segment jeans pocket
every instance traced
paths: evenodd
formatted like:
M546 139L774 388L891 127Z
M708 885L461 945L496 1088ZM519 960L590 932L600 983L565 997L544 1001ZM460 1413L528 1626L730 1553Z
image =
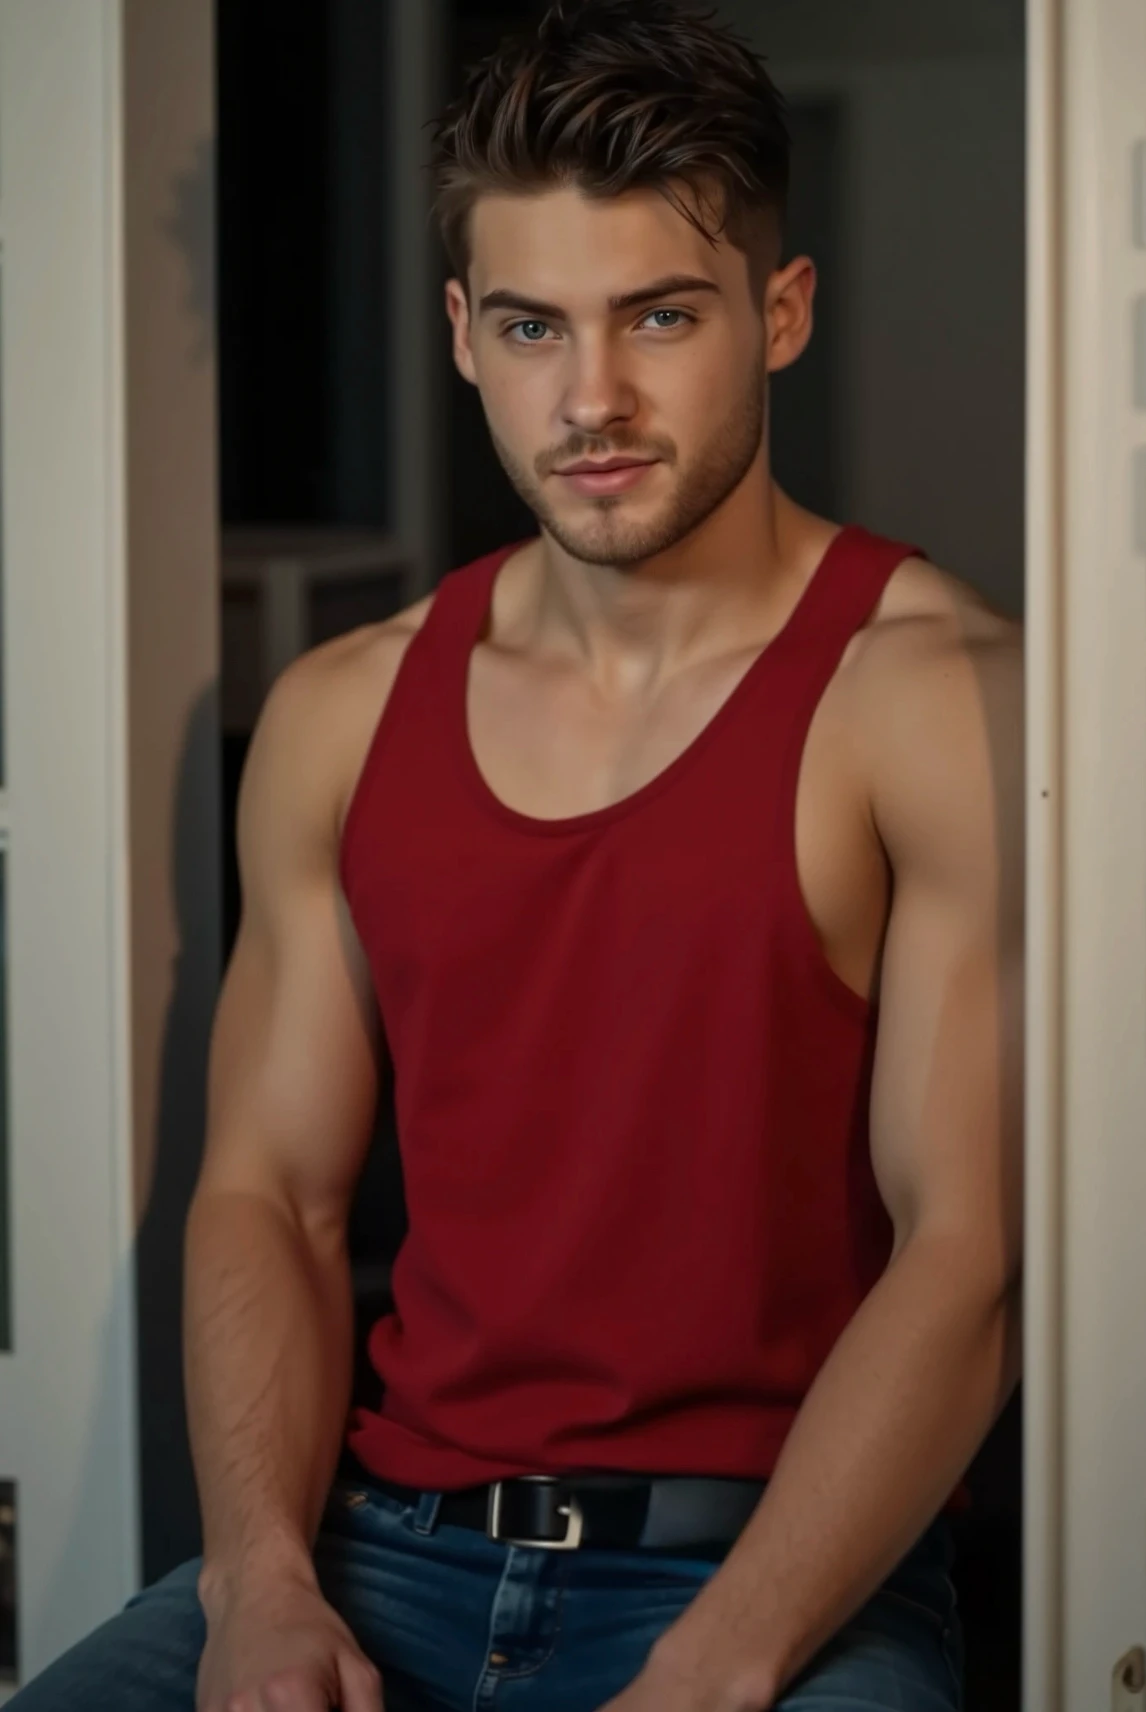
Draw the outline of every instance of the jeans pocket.
M945 1631L956 1619L956 1592L951 1577L951 1551L947 1535L939 1523L928 1530L885 1581L878 1595L913 1611L940 1632Z
M877 1592L866 1611L872 1623L909 1647L923 1668L930 1670L933 1689L948 1691L952 1709L961 1708L964 1670L962 1625L957 1607L954 1587L946 1573L938 1568L906 1575L898 1574ZM947 1679L942 1684L938 1673Z
M939 1633L945 1633L949 1627L950 1619L950 1611L938 1609L928 1600L897 1588L885 1586L877 1596L911 1612L918 1617L925 1621Z
M376 1530L379 1524L409 1524L414 1514L413 1507L375 1487L371 1487L340 1479L335 1481L329 1493L324 1518L324 1527L338 1531Z
M953 1602L951 1618L945 1627L941 1640L942 1649L957 1696L956 1704L961 1710L963 1706L963 1690L965 1675L965 1648L962 1623L959 1613Z

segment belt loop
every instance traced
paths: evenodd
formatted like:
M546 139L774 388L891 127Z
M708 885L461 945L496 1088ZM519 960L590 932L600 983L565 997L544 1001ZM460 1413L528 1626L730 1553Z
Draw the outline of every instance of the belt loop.
M432 1492L425 1492L420 1495L414 1510L413 1528L416 1533L423 1536L430 1536L436 1530L443 1494Z

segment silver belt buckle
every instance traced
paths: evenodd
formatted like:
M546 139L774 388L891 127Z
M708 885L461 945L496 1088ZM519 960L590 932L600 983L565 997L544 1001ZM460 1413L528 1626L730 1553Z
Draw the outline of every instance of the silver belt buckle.
M491 1484L487 1520L487 1536L494 1542L525 1548L558 1551L572 1551L580 1548L584 1530L584 1518L582 1510L576 1499L571 1497L568 1503L557 1507L557 1513L567 1518L568 1526L565 1538L560 1541L554 1541L504 1537L499 1533L503 1482L499 1481ZM521 1476L522 1480L539 1480L546 1484L545 1477Z

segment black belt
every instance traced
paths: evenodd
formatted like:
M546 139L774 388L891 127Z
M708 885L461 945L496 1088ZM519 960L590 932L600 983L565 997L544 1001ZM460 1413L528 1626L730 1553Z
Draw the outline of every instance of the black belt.
M744 1528L764 1491L764 1482L714 1478L590 1475L575 1477L530 1475L442 1494L438 1523L476 1530L501 1543L550 1550L575 1550L582 1546L673 1551L722 1556ZM371 1484L406 1504L416 1505L423 1493L373 1476Z

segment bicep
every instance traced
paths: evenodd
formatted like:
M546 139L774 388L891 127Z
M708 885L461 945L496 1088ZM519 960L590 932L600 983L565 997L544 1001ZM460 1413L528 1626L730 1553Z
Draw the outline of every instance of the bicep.
M981 660L965 654L934 671L920 692L913 721L902 720L890 744L879 815L894 874L893 900L881 971L881 1002L872 1095L872 1155L877 1181L895 1226L897 1248L919 1231L952 1237L987 1277L1010 1283L1018 1271L1022 1229L1023 825L1021 690L1016 654L1009 644Z
M308 756L306 735L289 707L270 710L267 729L256 734L240 799L239 848L243 890L243 918L215 1017L208 1082L208 1134L200 1191L250 1192L280 1198L303 1220L340 1221L352 1195L372 1132L377 1094L378 1033L368 970L338 884L335 835L321 756Z
M921 1230L975 1244L986 1272L1011 1276L1017 1264L1021 1229L1021 1143L1022 953L1016 936L998 935L990 911L905 886L894 905L887 939L872 1097L872 1159L878 1185L895 1227L897 1247Z
M202 1187L281 1193L301 1215L339 1214L350 1200L371 1134L377 1094L376 1040L356 944L335 900L320 894L295 898L278 933L252 923L241 930L216 1014L209 1075L208 1132Z

